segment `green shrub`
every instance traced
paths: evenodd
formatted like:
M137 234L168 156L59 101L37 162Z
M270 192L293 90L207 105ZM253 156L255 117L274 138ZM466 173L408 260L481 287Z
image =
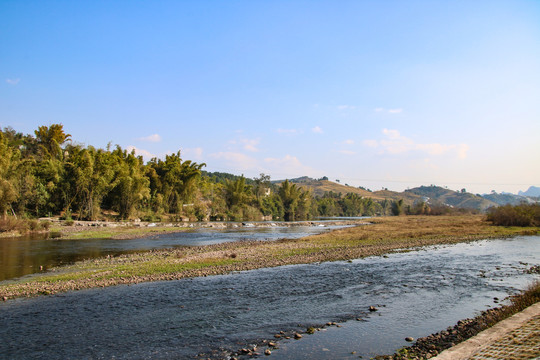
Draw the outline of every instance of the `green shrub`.
M492 208L488 211L487 220L492 222L494 225L509 226L519 226L523 227L534 226L540 226L540 204L522 204L514 206L508 205Z
M41 227L39 221L37 220L27 220L28 227L30 231L36 231L40 230Z
M2 219L0 219L0 232L21 231L25 231L26 229L25 225L26 225L24 221L9 216Z
M62 236L61 233L62 232L56 231L51 231L49 234L49 238L55 239L56 238L60 238Z

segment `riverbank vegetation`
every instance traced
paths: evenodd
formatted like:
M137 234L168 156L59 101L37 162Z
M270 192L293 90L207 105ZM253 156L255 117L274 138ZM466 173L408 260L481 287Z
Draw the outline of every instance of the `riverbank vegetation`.
M520 234L538 234L540 228L502 227L491 226L481 215L468 216L426 216L384 217L372 219L372 224L342 229L300 239L285 239L277 241L250 241L162 250L89 260L9 282L0 285L0 297L9 298L24 296L35 296L79 289L145 282L230 273L230 272L285 265L354 259L374 255L381 255L392 251L437 244L449 244L480 239L505 237Z
M210 173L203 170L205 164L182 159L180 151L167 155L162 159L153 158L146 162L132 150L110 145L103 149L76 143L59 123L48 126L41 126L31 134L23 134L11 128L0 129L0 216L4 218L31 219L43 217L59 217L66 220L133 220L154 221L259 220L306 220L321 216L375 216L413 214L446 214L455 210L450 207L433 206L421 201L413 204L406 204L401 200L376 199L361 196L355 193L337 193L329 192L316 196L306 187L286 180L277 184L270 181L270 176L262 174L257 178L251 179L224 173ZM20 229L33 227L11 222L0 226L1 232Z
M487 216L488 221L491 221L494 225L509 226L520 226L524 227L531 226L540 226L540 204L523 204L514 206L508 205L495 208L489 209Z

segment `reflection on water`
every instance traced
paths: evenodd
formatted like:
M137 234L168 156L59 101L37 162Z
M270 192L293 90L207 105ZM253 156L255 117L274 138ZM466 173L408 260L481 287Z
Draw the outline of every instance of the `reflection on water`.
M273 351L270 359L354 359L392 352L405 344L405 336L420 337L454 324L461 318L469 317L493 304L493 297L503 298L514 290L524 288L535 276L523 272L530 266L540 264L540 237L532 236L435 247L419 251L391 254L388 258L372 257L353 261L289 266L236 273L228 275L89 290L41 298L9 301L0 305L0 354L9 359L47 359L86 358L147 359L192 358L201 353L210 358L225 358L226 351L236 350L263 339L271 339L279 331L305 330L307 326L317 326L330 321L345 321L340 329L334 327L299 340L280 341L280 349ZM369 313L368 308L372 305L378 306L379 312ZM355 321L360 316L365 321Z
M55 239L46 239L43 235L12 238L0 238L0 281L19 277L40 271L40 266L44 269L85 259L156 249L170 248L184 246L210 245L225 242L252 240L276 240L282 238L298 238L338 228L344 226L294 226L292 227L257 227L226 229L212 229L204 228L178 233L172 233L138 239L124 240L94 239L67 240Z

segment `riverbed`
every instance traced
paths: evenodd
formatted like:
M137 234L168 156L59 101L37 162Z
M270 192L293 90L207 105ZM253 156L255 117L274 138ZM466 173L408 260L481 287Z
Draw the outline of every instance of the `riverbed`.
M539 235L507 239L489 240L443 246L432 246L413 251L392 253L385 257L370 257L351 261L288 266L235 273L227 275L88 290L30 299L17 299L0 304L0 353L7 359L95 359L148 359L193 358L199 354L204 358L227 358L233 351L271 339L279 332L305 331L310 326L318 327L328 322L337 322L341 327L331 326L299 340L279 340L277 349L272 351L271 359L354 359L392 352L407 344L403 338L425 336L454 324L460 319L470 317L491 306L497 306L496 300L525 287L538 275L527 274L525 270L540 263ZM375 306L379 311L369 312L369 306Z

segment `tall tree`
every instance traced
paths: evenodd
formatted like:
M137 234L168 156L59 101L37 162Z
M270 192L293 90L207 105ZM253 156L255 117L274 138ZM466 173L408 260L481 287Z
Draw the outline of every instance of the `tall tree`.
M40 126L35 132L36 137L39 147L43 154L47 157L62 158L62 150L61 145L62 145L71 138L71 135L64 132L62 124L53 124L50 126Z
M286 180L281 183L278 193L282 201L284 209L284 217L286 221L294 221L299 199L301 194L301 189L295 184Z
M12 209L11 205L18 198L18 192L14 183L14 174L16 173L16 169L20 161L20 153L17 148L10 147L8 143L8 138L0 130L0 212L4 218L7 214L8 209Z
M136 156L134 151L128 152L119 146L112 152L113 159L112 165L115 170L112 183L113 188L108 196L108 200L113 209L117 210L121 218L128 219L134 216L136 211L142 207L144 201L150 199L149 181L144 172L143 160L141 156Z

